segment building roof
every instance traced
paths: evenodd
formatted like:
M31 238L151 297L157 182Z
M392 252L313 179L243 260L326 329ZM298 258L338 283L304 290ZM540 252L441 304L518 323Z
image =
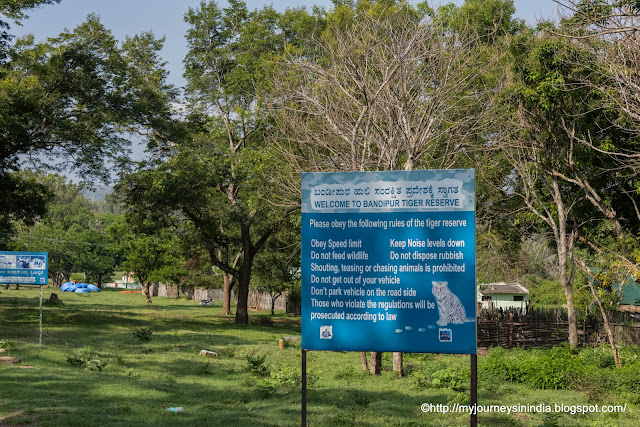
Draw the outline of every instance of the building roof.
M529 291L525 287L518 283L508 283L501 282L497 283L493 283L480 286L488 286L482 290L481 288L481 293L485 295L494 294L511 294L522 295L529 294Z

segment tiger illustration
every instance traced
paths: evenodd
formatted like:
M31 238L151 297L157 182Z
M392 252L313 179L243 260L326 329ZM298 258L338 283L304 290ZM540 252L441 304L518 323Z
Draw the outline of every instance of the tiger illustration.
M432 281L432 292L436 300L439 313L439 319L436 323L441 326L445 326L449 323L460 324L467 322L474 322L475 319L466 318L465 310L459 299L448 287L448 282L444 281Z

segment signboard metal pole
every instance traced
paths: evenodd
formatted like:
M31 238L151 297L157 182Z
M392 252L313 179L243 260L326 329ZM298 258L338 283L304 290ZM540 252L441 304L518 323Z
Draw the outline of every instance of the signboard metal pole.
M39 286L40 290L40 302L39 327L40 331L39 338L39 345L42 345L42 337L43 333L42 322L42 305L43 297L42 286Z
M470 389L470 407L477 407L477 354L470 354L470 382L471 380ZM477 427L477 411L472 411L470 417L470 427Z
M307 383L306 354L306 350L302 349L302 394L301 400L302 400L301 416L302 422L302 427L307 427L306 411L307 412L306 408L307 400Z

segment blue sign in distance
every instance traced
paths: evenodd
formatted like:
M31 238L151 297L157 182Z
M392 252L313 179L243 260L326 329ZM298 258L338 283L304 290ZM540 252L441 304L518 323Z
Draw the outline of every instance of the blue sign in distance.
M307 350L386 351L476 354L475 174L475 170L420 170L410 171L324 173L302 173L302 348Z
M48 282L48 253L44 252L14 252L0 251L0 284L19 284L46 285Z

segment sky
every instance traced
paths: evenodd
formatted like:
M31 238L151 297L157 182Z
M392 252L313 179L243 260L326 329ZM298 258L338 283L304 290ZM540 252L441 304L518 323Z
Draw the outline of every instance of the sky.
M164 36L166 40L162 55L170 72L169 82L180 88L185 83L182 74L182 61L187 53L185 35L188 27L183 18L189 7L196 8L202 0L63 0L58 4L43 6L28 12L30 17L22 22L22 26L12 25L10 33L19 36L32 33L38 42L61 33L65 29L72 29L86 20L87 15L94 13L100 17L102 23L113 32L117 40L122 40L127 35L131 36L144 31L152 31L156 37ZM541 18L556 18L557 4L552 0L515 0L516 16L533 25ZM315 4L329 9L332 4L330 0L272 0L245 0L250 11L270 4L280 12L289 7L306 6L309 10ZM449 1L433 1L433 5L445 4ZM227 7L227 1L217 1L220 6ZM461 4L462 0L457 0L453 3Z
M165 37L165 45L161 55L169 72L168 82L177 87L184 87L184 83L182 62L188 51L185 36L188 27L184 20L184 16L189 7L197 8L202 0L62 0L59 4L47 5L28 11L29 18L22 21L20 25L11 24L10 34L18 36L33 34L37 42L44 41L49 37L54 37L66 29L72 29L84 22L89 14L98 14L103 25L112 31L117 40L124 40L125 36L132 36L141 32L150 31L157 37ZM552 0L514 0L517 18L523 19L531 26L541 19L554 19L557 15L557 4ZM249 11L271 4L277 11L283 11L287 8L303 6L310 10L315 5L329 9L332 5L331 0L245 0ZM134 141L132 148L132 159L138 161L146 157L142 141ZM435 7L452 2L448 0L435 0L430 3ZM67 176L75 181L79 178L71 171L67 171ZM222 7L228 7L227 1L219 0L218 4ZM454 0L453 3L462 4L464 0ZM412 0L416 3L422 0Z

